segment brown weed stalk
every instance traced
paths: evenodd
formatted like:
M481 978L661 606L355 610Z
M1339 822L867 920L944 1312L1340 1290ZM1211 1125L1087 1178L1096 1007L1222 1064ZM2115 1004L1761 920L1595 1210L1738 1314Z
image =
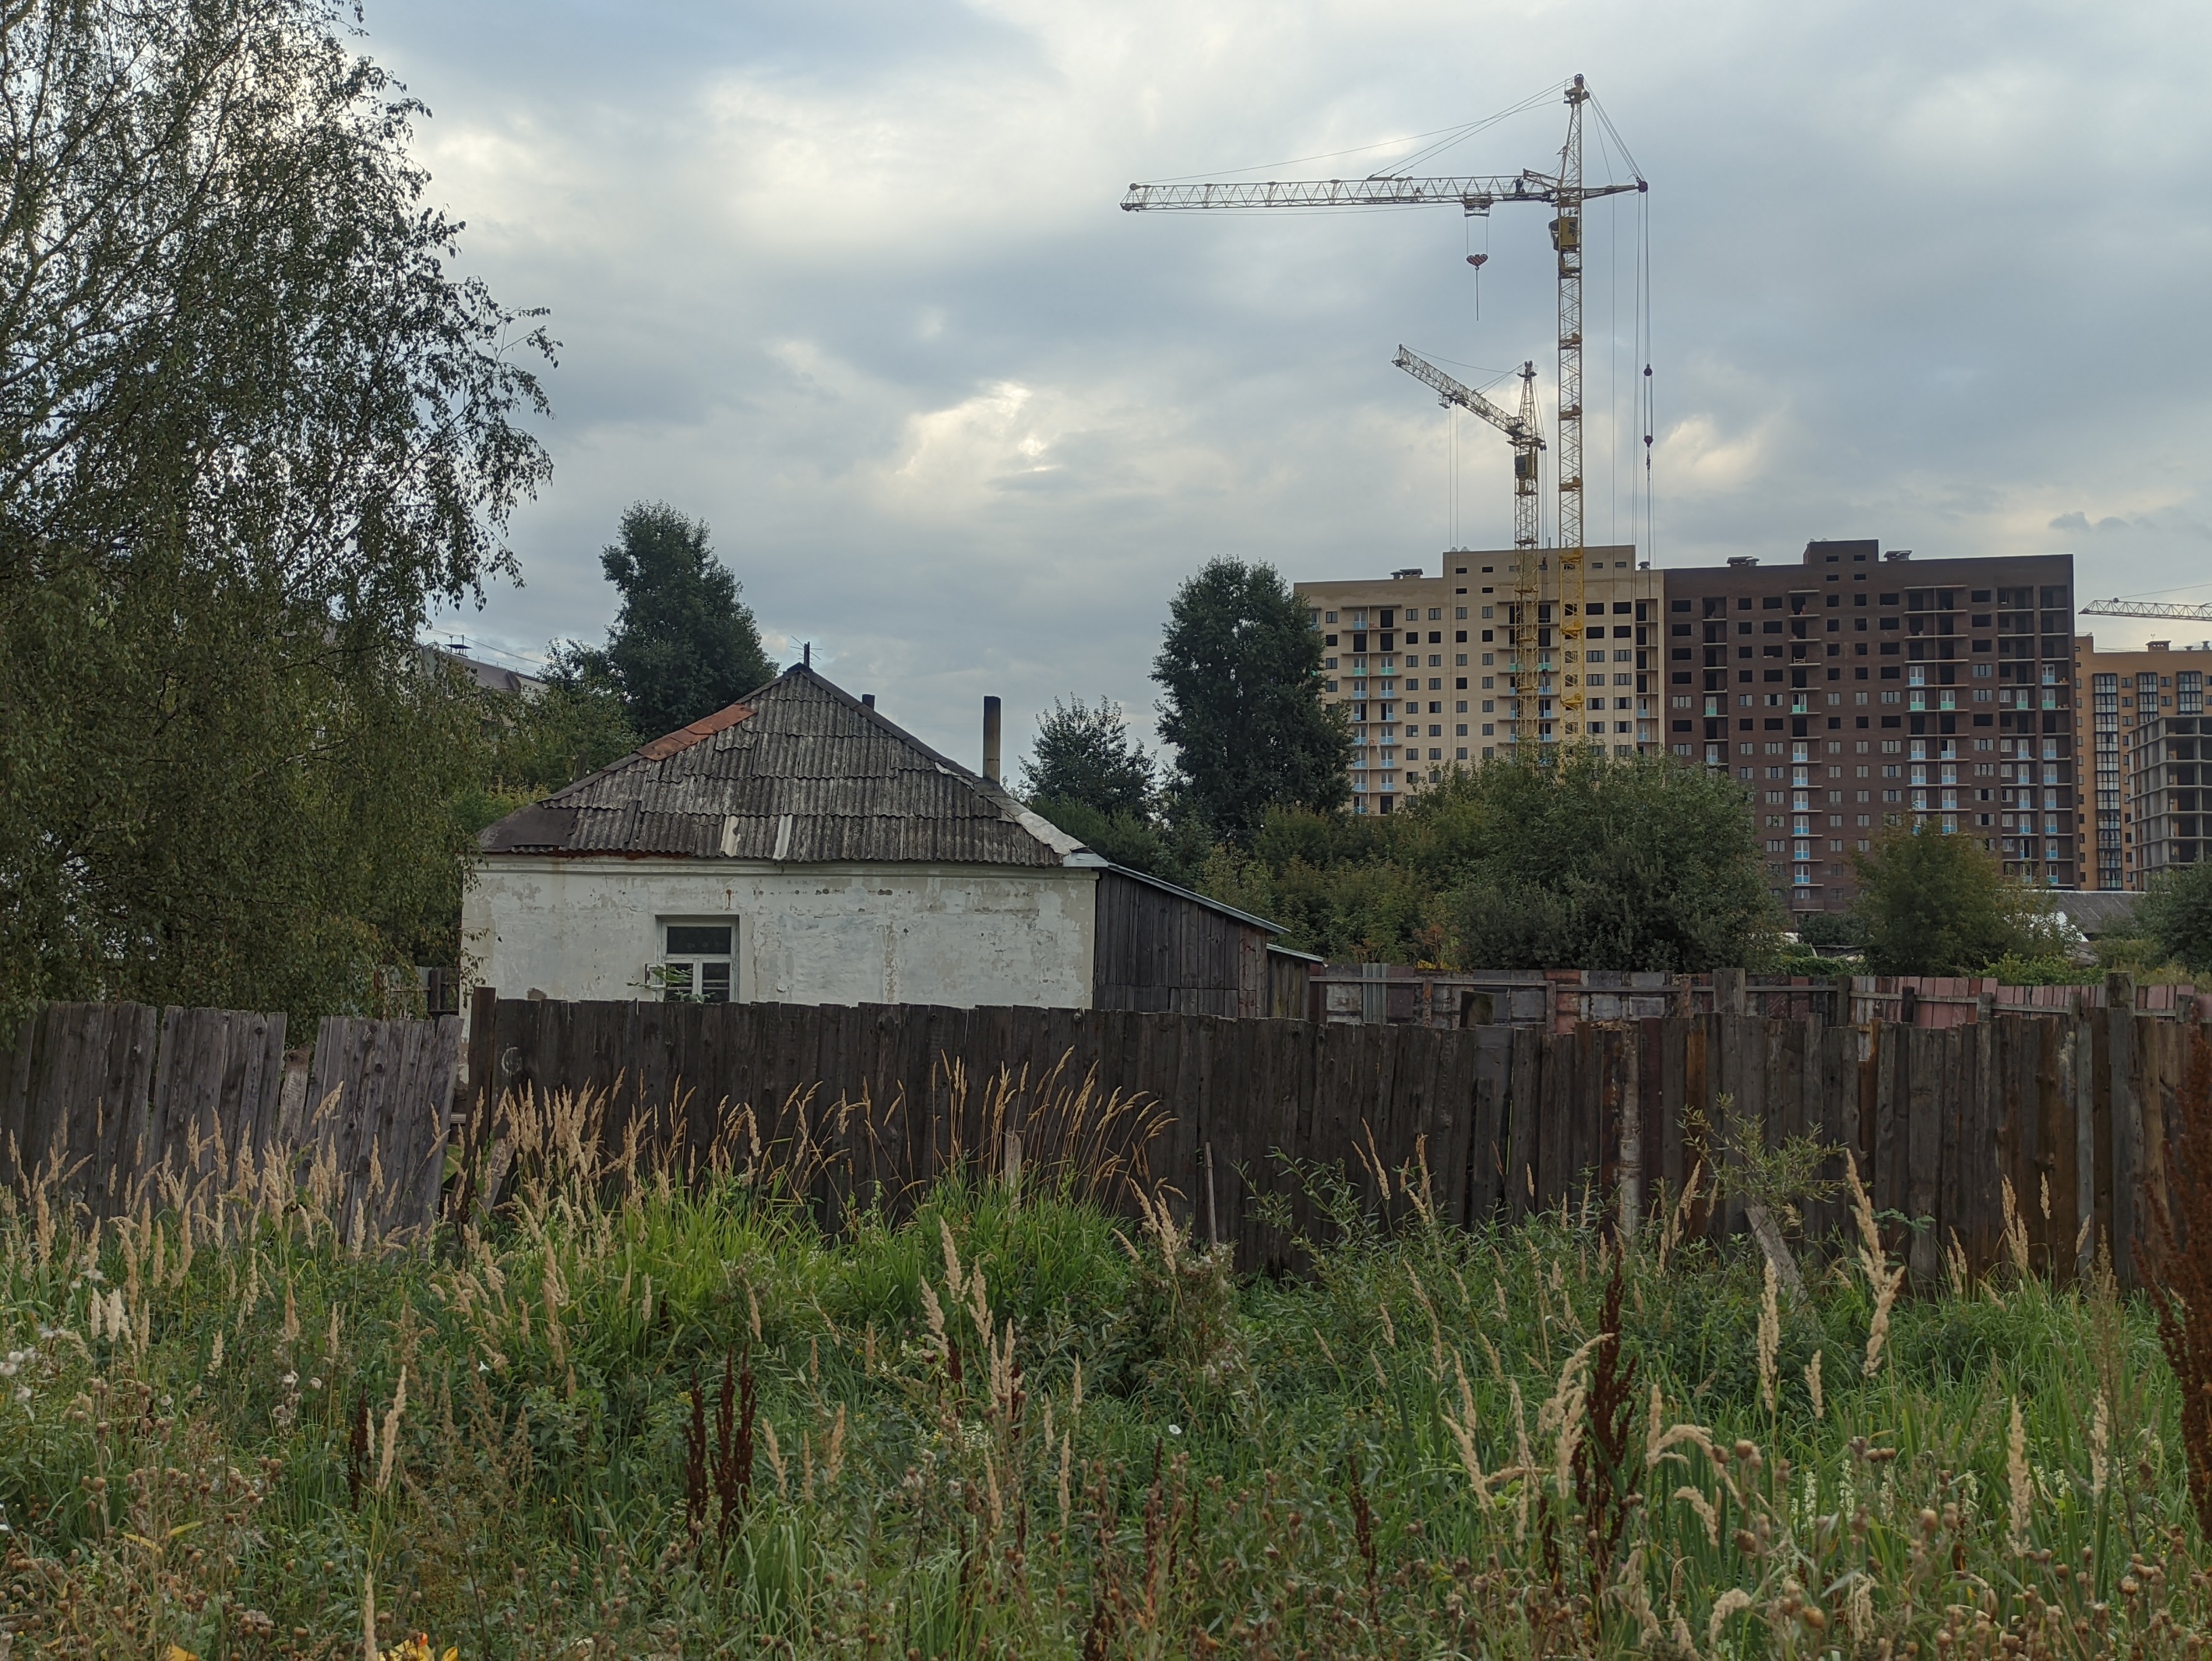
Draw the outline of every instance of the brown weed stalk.
M1576 1497L1584 1516L1593 1609L1616 1560L1631 1511L1637 1503L1642 1463L1629 1458L1629 1440L1633 1421L1638 1362L1623 1354L1620 1339L1625 1269L1624 1256L1615 1252L1606 1291L1587 1399L1588 1430L1575 1446L1572 1469Z
M725 1372L710 1442L706 1402L695 1363L690 1393L690 1417L686 1432L685 1500L688 1530L696 1546L703 1546L710 1500L714 1502L716 1539L726 1548L733 1527L743 1524L754 1474L757 1392L748 1347L741 1358L735 1351L725 1354Z

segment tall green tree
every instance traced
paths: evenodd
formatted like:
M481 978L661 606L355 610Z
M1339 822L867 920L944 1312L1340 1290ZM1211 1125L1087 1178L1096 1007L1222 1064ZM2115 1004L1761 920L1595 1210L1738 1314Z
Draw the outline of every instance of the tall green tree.
M1203 891L1285 925L1288 944L1341 959L1435 964L1472 969L1580 968L1658 970L1766 966L1780 945L1780 918L1767 890L1746 794L1730 780L1660 757L1610 758L1595 749L1458 770L1389 817L1275 810L1249 850L1226 850L1205 865L1198 882Z
M453 810L472 833L617 760L637 747L640 737L630 726L620 695L601 678L582 674L556 645L549 673L538 691L530 693L480 691L483 709L481 771L456 796Z
M2156 944L2165 957L2200 975L2212 970L2212 861L2201 861L2162 872L2134 908L2135 927Z
M1493 760L1449 776L1416 804L1437 849L1433 857L1463 872L1452 898L1453 958L1468 968L1567 968L1685 972L1764 965L1779 946L1780 919L1766 887L1753 818L1744 790L1725 776L1657 756L1607 757L1593 746L1530 759Z
M509 512L546 476L546 455L521 423L544 403L529 366L551 343L453 268L457 226L424 199L428 179L409 154L418 106L351 47L345 14L325 0L29 0L0 19L8 169L0 186L0 1007L45 997L143 999L287 1008L296 1015L375 1007L387 968L448 953L471 840L449 803L481 766L482 705L449 677L425 671L413 644L433 602L463 602L514 564L503 538Z
M777 672L763 650L754 615L741 601L738 580L713 555L708 526L663 503L638 502L624 512L617 541L602 552L603 571L623 598L604 650L575 650L568 660L586 678L602 677L620 691L631 727L646 737L658 737L721 709L774 678Z
M1152 813L1156 789L1156 766L1152 757L1129 734L1121 705L1103 696L1093 707L1078 697L1055 701L1052 711L1038 715L1038 734L1022 765L1022 788L1026 798L1078 805L1108 818L1126 814L1142 819Z
M1342 714L1322 704L1320 696L1321 640L1305 609L1274 569L1224 558L1211 562L1182 586L1170 604L1169 624L1152 677L1164 688L1159 731L1177 751L1170 792L1176 810L1193 815L1232 844L1249 846L1273 807L1336 808L1349 800L1350 732Z
M1876 841L1872 849L1852 856L1861 887L1853 911L1864 933L1866 967L1875 975L1973 975L2008 955L2023 959L2051 957L2063 949L2043 900L2006 877L1999 863L1974 838L1917 826L1893 830Z

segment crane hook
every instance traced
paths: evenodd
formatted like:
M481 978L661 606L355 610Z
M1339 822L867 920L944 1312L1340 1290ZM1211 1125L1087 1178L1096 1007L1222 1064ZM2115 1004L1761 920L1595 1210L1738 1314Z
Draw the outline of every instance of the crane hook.
M1472 253L1466 256L1466 261L1471 266L1480 268L1486 264L1489 257L1486 253Z

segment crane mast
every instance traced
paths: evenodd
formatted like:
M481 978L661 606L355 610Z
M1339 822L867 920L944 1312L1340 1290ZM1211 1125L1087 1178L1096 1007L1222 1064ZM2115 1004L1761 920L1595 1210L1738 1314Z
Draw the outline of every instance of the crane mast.
M1650 188L1646 180L1588 186L1583 174L1583 112L1592 95L1578 73L1564 90L1569 122L1556 173L1413 178L1382 173L1360 179L1131 184L1120 204L1125 211L1342 208L1454 204L1472 215L1509 203L1541 203L1554 208L1551 232L1557 260L1559 377L1556 582L1544 584L1546 559L1535 550L1536 459L1534 449L1516 452L1516 579L1513 618L1516 743L1530 740L1539 696L1547 696L1554 667L1547 636L1551 624L1558 625L1559 700L1563 715L1579 716L1584 709L1585 567L1583 459L1583 273L1584 207L1593 200ZM1522 406L1528 429L1534 431L1533 370L1524 366ZM1560 611L1556 620L1543 618L1543 587L1551 586Z
M1401 345L1392 362L1436 391L1442 404L1465 408L1505 435L1513 449L1515 547L1514 602L1509 611L1513 647L1508 666L1513 688L1510 722L1513 743L1534 742L1537 694L1537 609L1540 589L1538 547L1539 456L1545 446L1536 417L1534 362L1525 362L1517 374L1522 383L1519 413L1514 415Z
M1557 520L1561 642L1560 704L1579 731L1583 707L1584 569L1582 387L1583 301L1583 107L1589 96L1583 76L1577 74L1566 93L1569 119L1555 197L1557 216L1551 227L1558 262L1558 409Z

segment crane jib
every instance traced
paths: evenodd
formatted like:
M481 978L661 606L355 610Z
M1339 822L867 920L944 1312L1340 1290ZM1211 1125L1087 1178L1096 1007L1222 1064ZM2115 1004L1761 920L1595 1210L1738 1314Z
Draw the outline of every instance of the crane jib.
M1471 210L1516 202L1557 204L1562 193L1558 179L1534 174L1516 177L1483 177L1131 185L1119 205L1126 211L1260 208L1396 206L1455 203ZM1649 188L1640 179L1630 183L1583 187L1574 197L1585 201Z

